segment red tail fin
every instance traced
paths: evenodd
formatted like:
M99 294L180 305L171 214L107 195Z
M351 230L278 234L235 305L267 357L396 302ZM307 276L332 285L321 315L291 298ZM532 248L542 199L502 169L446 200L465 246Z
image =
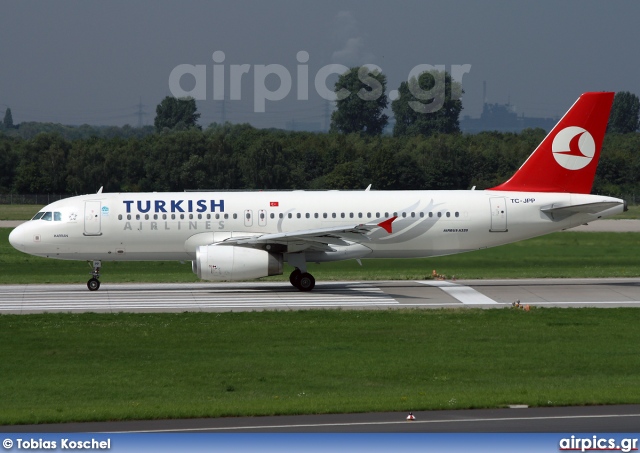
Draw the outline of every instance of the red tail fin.
M614 92L584 93L561 119L520 168L508 181L489 190L509 191L590 193L592 186L613 99Z

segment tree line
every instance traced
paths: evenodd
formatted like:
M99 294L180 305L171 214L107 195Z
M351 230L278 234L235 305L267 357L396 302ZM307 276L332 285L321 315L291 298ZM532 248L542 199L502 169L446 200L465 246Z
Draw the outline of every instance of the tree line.
M107 192L207 190L365 189L371 183L374 189L466 189L476 186L479 190L492 187L508 179L546 135L543 129L531 129L518 133L485 132L473 135L461 134L439 134L396 137L358 134L294 132L258 129L246 124L214 124L204 130L190 129L151 134L143 137L95 137L71 140L54 133L43 133L28 139L0 134L0 193L55 193L76 194L93 193L102 185ZM640 133L621 134L607 133L592 192L615 196L640 195Z
M352 68L337 79L335 93L352 93L338 98L328 134L256 129L247 124L213 124L204 130L197 124L198 116L195 100L166 97L157 107L154 125L143 128L81 126L77 128L46 123L25 123L15 126L9 108L0 128L0 193L54 193L79 194L95 192L101 185L107 192L209 190L338 189L363 189L372 183L374 190L490 188L509 178L546 135L543 129L531 129L518 133L487 132L471 135L460 134L458 119L461 109L462 88L447 72L430 71L402 83L391 106L396 121L392 136L381 134L389 119L383 110L388 106L385 74L365 68ZM640 102L635 94L620 92L615 96L593 192L623 197L640 193L640 137L638 133Z

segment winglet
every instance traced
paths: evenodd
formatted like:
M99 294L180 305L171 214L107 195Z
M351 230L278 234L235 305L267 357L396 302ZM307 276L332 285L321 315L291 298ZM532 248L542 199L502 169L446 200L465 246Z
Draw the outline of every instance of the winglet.
M381 227L391 234L392 232L392 224L397 218L397 216L394 216L378 224Z

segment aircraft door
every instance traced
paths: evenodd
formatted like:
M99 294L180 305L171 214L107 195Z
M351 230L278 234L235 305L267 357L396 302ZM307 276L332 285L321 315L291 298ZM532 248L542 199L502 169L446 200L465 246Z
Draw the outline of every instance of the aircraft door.
M258 220L259 226L264 227L266 226L267 222L267 214L265 210L261 209L258 214Z
M252 227L253 223L253 217L252 210L245 210L244 215L244 225L247 227Z
M494 197L490 198L491 216L491 225L490 232L504 232L508 231L507 222L506 197Z
M97 236L101 235L101 201L85 201L84 224L84 236Z

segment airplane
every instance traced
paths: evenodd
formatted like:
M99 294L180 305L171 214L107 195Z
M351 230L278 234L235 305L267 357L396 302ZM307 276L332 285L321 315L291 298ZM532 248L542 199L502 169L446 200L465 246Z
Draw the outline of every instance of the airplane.
M25 253L50 258L88 261L93 271L87 286L90 291L99 290L102 261L146 261L161 260L192 261L192 271L202 280L215 281L247 280L282 274L284 262L294 267L289 282L301 291L311 291L316 279L307 271L307 264L352 259L430 257L472 251L514 242L570 228L627 210L623 199L590 194L614 95L611 91L583 93L512 177L498 186L484 190L447 190L377 191L368 189L357 191L297 191L133 193L98 193L67 198L47 205L30 220L15 228L8 237L12 246Z

